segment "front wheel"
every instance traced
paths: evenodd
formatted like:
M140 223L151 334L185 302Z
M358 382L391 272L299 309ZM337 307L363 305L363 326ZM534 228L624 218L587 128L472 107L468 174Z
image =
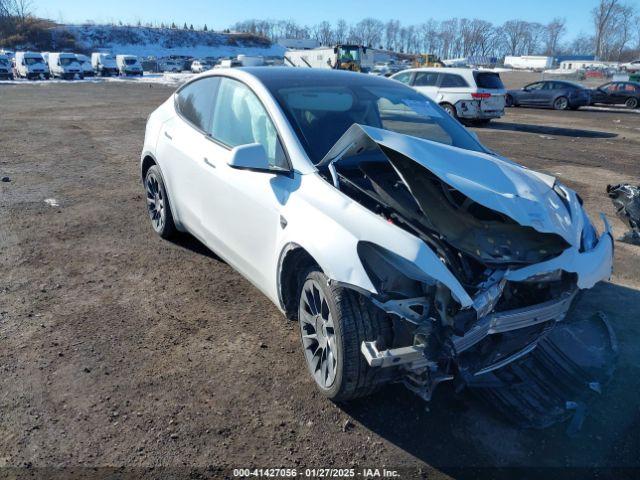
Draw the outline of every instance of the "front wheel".
M568 109L570 105L568 99L565 97L560 97L555 100L553 104L553 108L556 110L566 110Z
M384 372L380 369L370 368L360 350L362 341L378 341L379 347L384 347L390 341L391 325L386 315L375 307L364 297L352 291L328 282L328 278L322 272L312 268L308 272L300 286L298 316L302 345L305 361L319 391L325 396L334 401L346 401L370 394L387 381L389 372Z
M176 231L169 200L163 178L160 169L157 165L152 165L146 173L144 184L145 184L146 198L148 212L154 231L163 238L168 239L175 235Z
M506 95L505 100L505 106L508 107L514 107L514 101L512 96L510 95Z
M629 97L625 103L625 105L626 107L632 109L637 109L639 104L639 102L638 98L632 97L630 99Z

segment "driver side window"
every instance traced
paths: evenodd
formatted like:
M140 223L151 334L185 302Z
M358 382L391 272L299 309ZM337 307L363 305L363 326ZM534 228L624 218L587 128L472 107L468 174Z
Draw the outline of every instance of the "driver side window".
M534 91L541 90L544 85L542 82L538 82L540 83L535 83L527 86L526 89L526 90L530 91Z
M230 147L258 143L262 145L268 157L270 166L277 169L288 169L289 167L275 127L259 99L247 86L240 82L229 78L222 78L220 84L214 109L211 127L209 132L212 138Z

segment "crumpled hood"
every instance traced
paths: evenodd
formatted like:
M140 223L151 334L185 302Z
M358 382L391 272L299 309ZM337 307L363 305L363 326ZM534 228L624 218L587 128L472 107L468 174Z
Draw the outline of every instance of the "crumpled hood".
M398 152L423 166L446 183L481 205L501 213L522 225L529 226L542 233L558 234L569 244L578 248L584 223L580 204L575 193L567 188L561 187L566 196L564 201L554 190L555 178L523 167L503 158L484 153L471 151L378 128L354 124L343 135L318 165L325 165L349 152L370 147L372 142Z

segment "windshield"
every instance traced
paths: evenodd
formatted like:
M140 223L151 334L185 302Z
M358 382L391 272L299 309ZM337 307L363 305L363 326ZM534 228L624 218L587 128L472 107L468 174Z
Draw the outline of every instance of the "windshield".
M451 118L433 102L410 88L399 84L383 85L357 85L349 86L336 84L328 86L316 86L312 85L277 88L272 91L299 137L312 162L316 165L353 123L380 128L470 150L484 152L484 148L456 121Z
M25 57L24 59L24 63L27 65L33 65L39 63L43 63L43 61L42 57Z
M359 47L346 47L344 46L339 48L338 53L338 57L341 62L358 61L360 60L360 51Z
M126 58L124 61L126 65L135 65L137 63L137 59L133 58Z
M61 67L62 66L68 66L76 62L76 59L67 57L62 57L59 59Z

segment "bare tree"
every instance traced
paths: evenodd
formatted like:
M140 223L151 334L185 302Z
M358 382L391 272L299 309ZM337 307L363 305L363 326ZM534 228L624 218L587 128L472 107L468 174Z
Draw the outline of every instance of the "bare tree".
M334 31L334 38L336 44L341 44L346 43L349 32L349 28L347 22L343 19L339 19L336 24Z
M603 56L607 30L610 25L612 18L615 14L616 9L620 2L620 0L600 0L599 5L592 10L592 14L595 30L595 54L599 57Z
M544 45L544 50L546 55L550 55L552 56L556 54L561 40L566 31L566 19L562 18L554 18L551 22L546 25L543 39Z

